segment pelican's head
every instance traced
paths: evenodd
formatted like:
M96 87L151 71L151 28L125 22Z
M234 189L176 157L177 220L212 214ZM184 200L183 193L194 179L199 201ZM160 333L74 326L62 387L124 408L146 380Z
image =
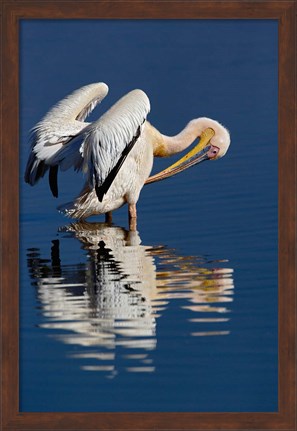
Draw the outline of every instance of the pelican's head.
M218 123L220 127L216 127L216 131L212 126L210 129L213 133L213 135L207 143L207 136L205 142L206 148L209 144L210 146L207 152L209 160L213 160L218 159L224 156L228 150L231 141L230 139L230 135L227 129ZM201 133L208 135L208 129L206 129ZM201 137L198 146L201 142L202 136Z
M204 160L214 160L223 157L226 153L230 144L230 135L227 129L220 123L210 118L202 117L191 121L189 125L192 130L196 130L199 139L199 143L182 159L178 163L184 161L196 159L194 165Z

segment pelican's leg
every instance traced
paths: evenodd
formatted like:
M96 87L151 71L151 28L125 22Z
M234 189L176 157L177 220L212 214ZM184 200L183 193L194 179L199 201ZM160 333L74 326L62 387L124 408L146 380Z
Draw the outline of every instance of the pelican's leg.
M137 226L137 217L136 204L128 204L129 220L129 228L131 231L135 231Z
M105 214L105 222L108 223L112 223L112 212L110 211L106 213Z

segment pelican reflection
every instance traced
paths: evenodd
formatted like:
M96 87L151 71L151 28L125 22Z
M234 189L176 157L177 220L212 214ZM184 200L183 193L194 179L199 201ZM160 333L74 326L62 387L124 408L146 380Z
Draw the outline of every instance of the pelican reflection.
M80 358L83 370L105 372L107 377L112 377L118 373L117 358L121 357L124 370L130 372L153 372L155 368L153 361L153 352L157 346L157 321L177 299L180 308L187 310L191 336L228 335L226 324L230 318L229 304L233 299L234 287L231 268L226 268L226 260L211 260L204 257L186 256L179 256L175 250L160 246L155 247L142 245L137 231L127 231L123 228L103 223L78 222L60 229L60 239L52 241L50 258L44 259L38 249L28 249L28 266L45 322L38 326L54 331L54 337L67 344L75 345L77 349L75 354L71 354L71 358ZM67 263L67 256L62 256L63 241L73 241L73 238L80 240L84 255L78 252L77 263Z

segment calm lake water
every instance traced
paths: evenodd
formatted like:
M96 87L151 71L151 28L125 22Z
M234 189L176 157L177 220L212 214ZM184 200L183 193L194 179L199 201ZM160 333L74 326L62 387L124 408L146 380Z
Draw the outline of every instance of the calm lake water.
M218 21L23 21L21 28L21 102L20 107L21 145L20 289L20 410L25 411L278 411L277 270L277 21L226 20ZM81 190L82 175L69 172L59 175L60 196L58 200L51 196L46 178L33 188L22 182L28 151L28 132L52 105L76 88L98 80L110 85L110 95L90 118L95 119L125 93L135 88L142 88L149 96L152 108L148 119L164 134L176 134L192 118L207 116L222 122L230 130L232 141L229 153L220 161L204 163L176 177L143 188L138 207L138 232L128 232L127 207L115 212L112 226L105 224L103 217L91 218L86 223L76 223L57 213L56 206L72 199ZM173 160L156 160L154 172L171 164Z

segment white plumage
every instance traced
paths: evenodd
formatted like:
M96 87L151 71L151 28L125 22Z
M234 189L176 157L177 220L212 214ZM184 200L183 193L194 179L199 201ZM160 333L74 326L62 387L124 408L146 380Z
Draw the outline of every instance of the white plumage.
M94 108L108 94L108 88L106 84L102 83L90 84L75 91L64 99L56 104L31 131L31 153L27 165L25 176L25 180L33 186L38 180L46 172L49 167L54 165L53 158L69 141L80 133L89 123L83 122L86 117Z
M80 88L54 106L33 129L31 135L31 149L25 173L25 181L33 186L49 169L49 181L51 190L54 196L58 197L57 174L59 169L66 170L72 167L76 170L83 170L87 177L87 181L77 199L59 208L63 212L74 218L83 219L95 214L109 213L126 203L128 203L131 229L136 228L136 205L141 190L149 176L153 165L153 156L168 156L181 151L188 147L196 137L201 137L200 144L179 162L163 172L151 178L148 182L159 181L203 160L218 158L224 155L230 145L230 135L224 127L214 120L203 118L192 120L181 133L173 137L164 136L145 120L150 110L150 103L146 94L140 90L134 90L123 97L95 122L89 124L83 120L108 93L108 86L103 83L95 83ZM211 133L202 138L203 132L211 129Z

